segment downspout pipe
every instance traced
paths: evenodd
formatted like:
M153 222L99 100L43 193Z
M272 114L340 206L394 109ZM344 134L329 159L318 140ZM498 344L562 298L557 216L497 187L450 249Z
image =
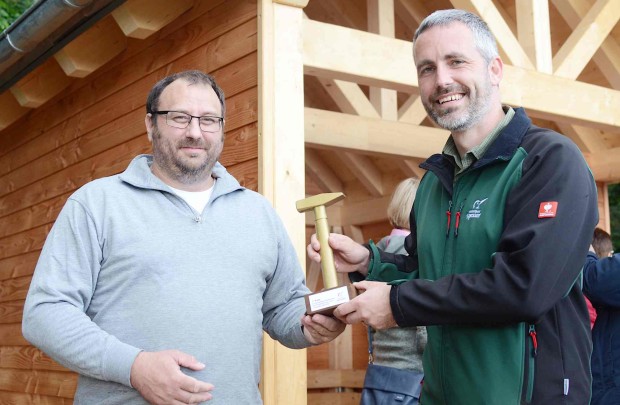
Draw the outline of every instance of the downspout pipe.
M126 0L39 0L0 35L0 94L76 37L124 2Z

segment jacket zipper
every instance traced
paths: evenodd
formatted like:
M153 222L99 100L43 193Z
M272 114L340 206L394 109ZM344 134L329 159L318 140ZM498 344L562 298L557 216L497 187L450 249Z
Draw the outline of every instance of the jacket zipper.
M454 237L458 237L458 232L460 224L461 213L464 205L464 200L460 205L458 209L455 214L455 220ZM451 211L453 203L452 200L449 200L449 204L448 209L446 212L447 219L446 232L446 237L448 237L450 232L451 221L452 213Z
M458 231L460 223L461 212L464 205L464 201L462 202L461 202L460 206L457 212L456 211L455 226L454 234L455 238L458 237Z
M531 350L529 350L528 372L528 376L526 396L526 403L531 403L533 392L534 387L535 367L535 361L537 354L537 350L538 346L535 325L530 324L528 332L531 342ZM528 343L528 349L530 346Z
M449 233L451 221L451 216L452 200L449 200L449 204L448 209L446 212L447 217L446 236L447 238L449 235Z

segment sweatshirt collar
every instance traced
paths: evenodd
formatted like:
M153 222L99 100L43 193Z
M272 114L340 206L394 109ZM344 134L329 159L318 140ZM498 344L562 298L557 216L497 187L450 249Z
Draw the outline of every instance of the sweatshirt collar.
M171 192L170 187L163 182L163 181L153 174L150 168L153 161L153 155L142 154L135 157L124 172L119 175L120 179L124 182L136 187L141 188ZM215 183L213 194L213 198L239 190L244 189L234 177L228 173L225 167L217 161L212 170L212 176L218 180Z

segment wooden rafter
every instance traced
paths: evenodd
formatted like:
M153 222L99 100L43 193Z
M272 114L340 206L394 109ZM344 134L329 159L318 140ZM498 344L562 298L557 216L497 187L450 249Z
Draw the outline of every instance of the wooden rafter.
M617 182L620 177L620 165L618 165L618 161L620 161L620 148L615 148L611 149L607 149L597 153L585 153L584 155L589 166L593 173L596 180L600 182Z
M609 82L613 88L620 89L620 46L613 36L608 36L601 45L599 49L594 55L593 60L601 72ZM552 0L556 8L572 29L575 29L579 24L582 18L581 16L586 15L589 9L590 5L586 0Z
M551 74L553 70L551 52L549 9L548 0L523 0L515 3L517 14L518 39L524 50L530 59L534 64L537 71L545 73Z
M607 145L604 141L600 130L582 126L566 124L558 121L557 124L562 133L570 138L579 146L582 151L588 153L598 153L608 149Z
M395 3L395 10L402 20L411 27L415 27L419 25L424 18L430 14L430 10L420 1L396 0Z
M112 12L114 18L123 31L126 36L141 39L145 39L165 26L193 6L193 0L176 0L172 2L168 0L128 0Z
M339 108L345 113L369 117L379 118L377 111L362 91L357 84L335 80L325 79L320 79L321 83L336 103ZM366 157L348 152L345 152L339 156L343 162L352 169L354 175L372 195L382 195L384 191L380 171L372 161Z
M398 112L398 121L405 122L415 124L420 124L427 116L426 111L423 105L420 97L416 95L411 95L400 108Z
M305 154L305 158L306 172L319 187L326 192L340 192L344 189L344 185L335 172L329 167L315 150L306 147Z
M305 136L306 144L318 148L334 148L371 155L399 157L408 159L412 157L425 158L442 149L449 135L448 131L430 127L421 126L405 123L362 117L310 108L306 108L304 117L305 123Z
M399 165L405 174L409 177L415 177L421 179L426 171L418 166L425 160L420 158L414 158L410 159L404 159L399 161Z
M386 192L382 179L381 172L374 162L364 155L351 153L345 153L340 157L344 163L360 181L371 194L376 197L384 195Z
M394 10L394 0L367 0L368 27L368 31L374 33L390 38L394 38L395 31ZM383 118L389 120L397 120L397 93L393 90L375 87L370 87L369 92L369 98L371 103Z
M308 74L319 76L344 79L362 84L382 86L414 94L417 90L417 80L413 66L410 42L388 38L313 21L307 19L304 23L304 38L313 38L304 41L304 71ZM580 125L586 125L616 131L620 124L620 117L617 113L617 107L620 103L620 91L590 84L552 76L526 69L505 65L502 87L502 101L506 104L525 107L532 116L552 120L561 120ZM390 54L390 64L379 63Z
M507 21L506 13L502 10L490 0L450 0L454 7L467 10L475 13L481 16L489 26L495 36L499 46L503 51L502 56L504 60L510 63L514 66L532 70L534 67L528 56L513 33L513 31Z
M620 3L616 0L597 0L561 48L553 58L554 74L558 76L576 79L583 69L607 37L620 18Z
M353 202L344 200L345 203L341 210L340 220L342 226L357 225L361 225L373 223L385 220L385 213L391 197L389 196L383 196L385 197L376 198L369 200L359 201Z

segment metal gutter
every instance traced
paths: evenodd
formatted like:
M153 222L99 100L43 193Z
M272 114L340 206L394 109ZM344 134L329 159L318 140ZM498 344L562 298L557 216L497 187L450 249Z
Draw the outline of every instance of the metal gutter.
M0 93L5 91L30 72L61 49L67 44L127 0L39 0L0 35Z

